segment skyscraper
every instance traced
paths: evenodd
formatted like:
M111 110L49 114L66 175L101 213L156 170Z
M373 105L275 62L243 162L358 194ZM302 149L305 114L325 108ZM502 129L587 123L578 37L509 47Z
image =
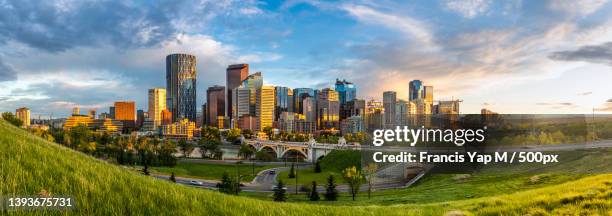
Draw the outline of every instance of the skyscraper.
M409 82L409 101L417 100L418 99L423 98L423 85L421 81L419 80L413 80Z
M345 80L342 80L336 79L335 87L335 91L338 92L339 97L340 111L340 119L343 119L350 116L347 115L346 103L355 99L356 97L356 88L354 84Z
M218 117L225 117L225 87L216 85L207 89L207 111L206 115L207 119L207 125L214 126L218 126Z
M136 113L135 102L131 101L119 101L114 103L115 111L115 120L118 120L124 123L123 124L124 129L129 130L133 130L135 127Z
M72 115L80 115L80 111L79 107L74 107L72 110Z
M319 129L339 129L339 94L335 90L328 88L324 88L326 89L321 90L317 102L317 114Z
M295 88L293 91L293 98L294 106L293 104L294 110L292 111L298 113L302 114L306 114L303 111L303 107L302 103L305 98L307 97L311 97L315 98L315 92L313 89L309 88ZM316 98L315 101L316 103Z
M422 96L425 101L431 104L433 104L433 86L424 86L423 91L423 96Z
M166 109L166 89L160 88L154 88L148 90L148 115L149 119L153 121L155 127L161 126L162 120L161 114L162 110Z
M383 93L383 97L384 117L384 126L387 128L393 128L396 124L396 100L397 102L396 92L392 91L387 91Z
M17 119L21 120L22 122L22 127L29 127L30 125L30 111L28 108L24 107L17 109L16 110L15 115Z
M196 60L195 56L187 54L171 54L166 57L166 84L167 101L166 105L172 114L172 120L177 121L181 119L186 118L194 122L196 121Z
M235 64L233 65L229 65L226 70L226 81L227 93L226 95L227 99L225 100L227 103L227 110L226 114L228 115L231 120L234 115L233 110L232 98L234 95L232 91L236 88L240 86L247 77L249 73L249 64Z
M262 131L266 127L272 127L274 118L275 109L274 105L275 99L274 89L275 90L274 86L263 86L257 89L256 94L256 114L258 126L257 130Z
M289 110L289 106L291 99L290 101L289 94L290 88L286 87L276 86L275 89L275 121L278 121L282 112L288 112Z
M88 110L88 117L89 115L92 119L96 119L96 111L95 109L92 109Z

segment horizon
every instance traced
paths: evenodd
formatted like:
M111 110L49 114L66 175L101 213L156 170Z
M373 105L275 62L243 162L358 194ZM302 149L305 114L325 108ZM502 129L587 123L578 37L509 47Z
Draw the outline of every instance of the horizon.
M215 85L225 86L225 68L231 64L248 63L251 73L262 72L264 84L294 88L332 88L336 78L353 82L357 87L357 98L382 100L383 91L395 91L400 99L407 99L408 81L417 79L434 87L434 100L462 99L461 114L478 113L482 107L503 114L604 114L612 111L612 90L607 81L612 79L612 21L612 4L607 1L562 2L558 1L474 1L469 4L458 4L454 1L424 2L417 4L404 4L391 1L376 2L362 1L323 2L313 0L276 2L150 2L38 2L0 2L0 22L4 27L0 31L0 110L12 112L19 107L28 107L34 116L69 116L73 107L77 106L84 110L96 108L100 114L116 101L135 101L138 109L147 110L147 89L165 87L165 56L172 53L187 53L197 56L197 109L204 103L206 89Z

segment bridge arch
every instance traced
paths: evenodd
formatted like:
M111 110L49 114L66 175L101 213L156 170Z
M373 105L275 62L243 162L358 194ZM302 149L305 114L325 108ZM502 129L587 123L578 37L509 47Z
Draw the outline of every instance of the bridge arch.
M273 146L269 145L265 145L260 147L259 151L266 151L270 153L272 153L278 157L278 153L277 149Z
M302 156L307 160L308 158L308 153L306 152L307 150L300 148L291 147L286 149L282 152L281 157L282 158L286 157L289 152L295 152Z

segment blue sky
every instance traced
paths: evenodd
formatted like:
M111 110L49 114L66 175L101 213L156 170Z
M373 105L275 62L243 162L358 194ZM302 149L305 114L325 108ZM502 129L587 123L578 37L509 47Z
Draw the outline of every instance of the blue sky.
M139 109L146 109L146 89L165 86L164 56L171 53L184 52L197 55L199 105L204 102L206 88L215 84L225 85L225 66L235 63L250 63L252 72L262 71L265 83L293 87L331 87L336 77L357 83L359 98L380 100L383 91L395 90L401 98L407 98L408 82L414 78L434 86L435 100L463 98L462 113L478 113L481 107L504 113L591 113L594 108L600 113L612 111L612 34L612 4L605 0L565 1L494 1L482 0L460 1L453 0L431 1L222 1L74 1L70 0L46 1L0 1L0 111L10 111L23 106L30 107L34 116L68 116L73 105L105 112L114 101L135 100Z

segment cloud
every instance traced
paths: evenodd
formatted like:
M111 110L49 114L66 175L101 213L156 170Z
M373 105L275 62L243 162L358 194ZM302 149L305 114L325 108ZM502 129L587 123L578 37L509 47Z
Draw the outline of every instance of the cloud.
M600 107L594 108L594 111L597 111L608 112L612 111L612 99L609 99L605 101Z
M548 57L554 60L567 61L581 61L611 65L612 67L612 42L607 42L602 44L596 45L589 45L580 47L574 50L553 52Z
M341 8L359 20L371 24L378 24L388 28L396 30L414 38L416 40L426 45L433 45L434 38L430 32L429 28L425 23L411 17L392 14L379 11L367 6L350 4L344 4Z
M0 82L7 81L13 81L17 79L17 76L15 71L9 66L4 63L0 57Z
M476 17L486 12L489 8L492 2L489 0L470 0L466 1L452 0L447 0L445 3L445 7L449 10L453 11L457 13L466 18L471 19Z
M548 6L551 10L563 12L571 14L581 15L583 16L588 15L597 11L607 3L608 3L608 0L581 0L577 1L571 0L553 0L548 2Z
M580 96L585 96L590 95L593 93L590 91L586 92L583 92L577 94Z
M540 102L535 104L538 106L545 106L552 109L567 109L579 107L575 104L570 102Z

